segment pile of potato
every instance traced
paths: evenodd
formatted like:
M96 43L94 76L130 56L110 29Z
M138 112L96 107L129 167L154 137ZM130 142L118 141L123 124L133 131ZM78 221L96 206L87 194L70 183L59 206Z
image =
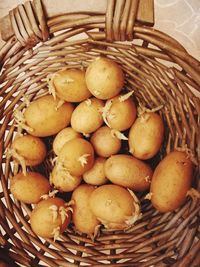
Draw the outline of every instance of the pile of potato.
M186 152L174 151L168 154L157 166L154 171L147 161L159 153L164 137L164 126L161 116L150 110L143 108L142 112L138 113L132 92L123 91L125 77L121 67L111 59L99 57L90 64L86 71L75 69L61 70L48 77L49 94L32 101L22 112L16 110L14 114L18 127L25 130L23 134L18 134L6 153L21 165L20 171L10 179L10 189L15 199L33 205L30 221L32 229L36 234L42 237L55 239L64 232L70 223L75 227L76 231L90 235L96 235L101 224L108 229L124 229L137 221L142 215L137 192L143 192L148 193L154 207L163 213L176 209L184 202L192 181L192 163ZM41 173L30 171L32 167L42 164L47 158L48 152L44 141L48 137L54 137L51 148L55 157L51 162L53 166L49 177L45 177ZM67 201L57 196L56 192L71 192L71 200ZM129 152L125 152L124 146L128 147Z

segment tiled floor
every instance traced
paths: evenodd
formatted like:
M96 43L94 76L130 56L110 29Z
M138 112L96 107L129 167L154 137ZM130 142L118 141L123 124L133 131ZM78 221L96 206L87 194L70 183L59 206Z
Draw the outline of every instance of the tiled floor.
M155 28L167 33L178 40L188 51L191 54L200 60L200 0L155 0ZM23 2L23 0L0 0L0 17L4 16L4 15L8 14L8 10L12 9L18 4ZM0 45L2 44L2 40L0 40ZM71 0L65 0L68 1L73 1Z

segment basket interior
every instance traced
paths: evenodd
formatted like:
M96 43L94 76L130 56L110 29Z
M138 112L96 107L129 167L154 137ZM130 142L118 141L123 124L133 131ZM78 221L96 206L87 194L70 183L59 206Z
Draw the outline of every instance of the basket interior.
M29 224L29 217L32 207L15 200L9 190L9 179L19 166L14 166L12 160L5 157L5 152L11 143L16 133L16 127L13 118L13 111L17 108L21 110L25 107L27 98L30 101L48 93L48 89L46 79L47 75L63 68L78 68L85 69L91 61L100 56L105 56L113 59L121 65L126 76L125 89L134 91L135 101L150 109L161 107L159 112L165 122L165 139L160 153L149 162L154 167L163 156L175 149L181 149L189 151L194 157L195 168L193 186L197 188L199 184L199 128L200 102L198 97L199 81L197 68L198 62L187 54L182 46L173 39L159 32L146 27L134 26L134 40L130 42L107 42L104 38L100 38L102 33L94 27L82 28L62 29L61 24L50 25L51 38L44 43L40 43L31 49L20 45L17 40L12 39L12 47L4 57L0 79L1 83L1 101L0 105L1 113L1 170L0 217L2 229L0 233L0 244L6 248L8 256L22 266L101 266L105 265L114 266L179 266L179 262L190 250L193 244L199 243L199 212L200 208L197 200L187 199L186 203L178 210L162 214L155 210L148 200L144 200L144 195L140 195L143 216L135 225L124 231L114 231L102 229L100 235L94 240L77 232L71 227L61 236L61 240L55 242L50 239L43 239L36 236L32 231ZM33 169L49 172L51 167L48 160L43 165ZM66 199L67 195L60 195Z

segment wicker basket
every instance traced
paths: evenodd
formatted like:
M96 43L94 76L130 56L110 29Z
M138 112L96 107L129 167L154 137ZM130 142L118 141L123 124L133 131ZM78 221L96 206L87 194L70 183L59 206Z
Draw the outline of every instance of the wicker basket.
M200 86L200 62L188 54L184 48L175 40L165 34L147 26L135 25L135 1L108 0L108 4L106 14L85 13L61 15L47 20L41 2L36 0L32 3L28 2L9 13L15 36L11 37L0 51L1 69L1 101L0 105L1 127L0 131L1 143L1 182L2 188L0 192L0 243L10 258L21 266L101 266L135 266L139 267L150 266L185 266L200 266L200 233L199 224L200 208L198 200L189 198L181 208L175 211L162 214L155 210L148 201L142 199L142 206L143 218L133 226L125 231L111 231L102 229L100 236L94 240L86 236L74 232L70 227L61 237L62 241L44 240L34 235L29 224L29 217L32 207L16 201L9 192L9 178L14 171L12 161L5 156L6 149L13 140L16 129L13 119L13 110L17 108L23 109L25 105L24 98L32 99L47 93L46 78L47 74L62 68L82 68L87 66L91 60L100 55L111 57L120 64L126 74L126 87L134 90L136 99L151 109L163 105L163 108L159 111L165 123L166 132L163 146L158 156L159 159L175 148L181 148L186 149L193 153L196 165L194 175L194 187L199 188L200 138L199 134L200 104L198 93Z

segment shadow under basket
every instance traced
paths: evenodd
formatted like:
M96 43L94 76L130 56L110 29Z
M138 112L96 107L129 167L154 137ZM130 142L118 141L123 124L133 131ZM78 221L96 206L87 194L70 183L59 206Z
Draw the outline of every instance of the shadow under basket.
M136 101L151 109L162 106L159 112L165 122L165 137L163 145L156 159L151 162L159 160L169 152L177 148L186 150L193 154L195 163L193 185L198 190L200 185L199 180L200 138L199 134L200 108L199 92L200 86L200 62L188 54L182 45L169 36L148 26L134 24L128 33L127 28L113 26L108 13L104 15L94 14L74 14L62 15L46 20L40 16L36 19L39 24L38 28L26 29L27 35L21 30L21 34L17 33L20 23L20 19L15 11L10 15L15 34L6 43L0 51L1 69L0 81L1 99L0 107L1 125L0 133L1 141L1 177L0 200L0 244L12 260L21 266L50 266L54 267L63 266L126 266L135 267L154 266L158 267L169 266L185 267L190 266L200 266L200 232L199 225L200 207L198 199L192 199L188 197L186 202L174 212L160 213L154 209L148 200L141 200L142 218L131 227L123 231L113 231L102 228L99 236L94 241L88 236L76 233L71 226L61 236L61 240L55 241L37 237L30 228L29 218L32 207L15 200L11 194L9 178L14 172L13 162L6 157L6 149L10 146L17 130L13 116L13 111L17 108L21 110L25 107L26 99L32 100L48 93L48 89L46 79L47 75L63 68L86 68L92 60L100 56L106 56L120 64L125 74L125 89L134 90ZM48 168L48 161L40 168Z

